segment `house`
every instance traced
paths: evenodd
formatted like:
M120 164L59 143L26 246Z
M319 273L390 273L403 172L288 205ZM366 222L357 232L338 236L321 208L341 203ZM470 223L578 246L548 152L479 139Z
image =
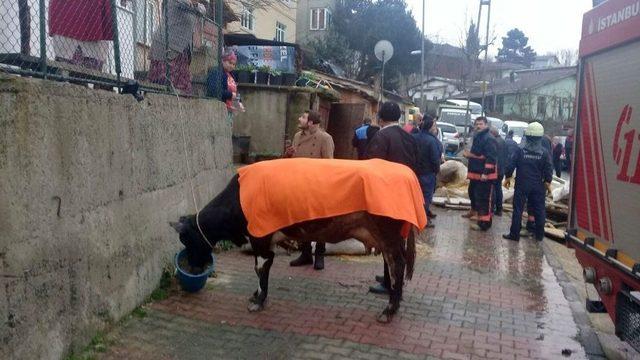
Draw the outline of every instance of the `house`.
M531 66L532 69L541 69L555 67L560 67L561 65L557 56L553 55L546 55L542 56L536 56Z
M459 80L450 79L439 77L430 77L424 83L424 96L426 100L431 100L436 101L454 96L460 93L461 81ZM410 87L408 90L409 97L416 103L420 102L421 93L422 89L420 84Z
M487 112L506 119L544 120L567 121L572 120L576 96L577 74L577 67L555 67L544 69L529 69L512 72L511 76L490 82L486 89L484 107ZM472 102L482 103L482 92L477 89L468 94ZM461 94L455 97L463 100L467 98L467 94Z
M297 18L296 36L297 42L303 46L303 47L314 40L322 38L327 32L331 23L332 14L335 10L337 5L337 0L298 0L297 5L296 20Z
M462 48L446 44L433 44L433 48L429 52L425 54L425 77L439 77L449 79L462 79L469 70L467 56Z
M490 81L506 78L510 76L512 72L527 69L527 67L521 64L512 63L508 62L490 62L483 65L482 72L484 76L482 76L483 80Z
M296 43L296 0L284 0L272 1L259 8L252 7L247 3L237 0L228 0L227 3L232 11L239 19L226 25L226 33L235 34L248 34L254 36L258 39L269 40L273 40L281 42Z

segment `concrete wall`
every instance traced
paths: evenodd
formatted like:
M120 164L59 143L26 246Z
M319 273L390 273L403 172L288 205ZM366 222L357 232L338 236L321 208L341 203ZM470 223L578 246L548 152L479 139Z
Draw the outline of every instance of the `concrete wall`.
M64 357L70 348L82 346L100 329L128 313L147 298L157 284L163 269L181 245L167 222L194 211L181 134L180 119L186 120L186 140L196 196L201 207L219 192L233 174L231 163L231 128L224 118L226 111L223 104L214 100L177 99L173 96L151 95L138 104L133 97L61 83L4 76L0 76L0 215L0 359L54 359Z
M233 135L251 136L250 152L259 153L281 154L284 148L284 141L286 136L291 139L297 130L298 118L304 110L310 109L314 97L310 91L312 90L296 87L275 87L245 84L241 84L239 89L244 106L248 110L244 113L238 113L234 116L233 125Z

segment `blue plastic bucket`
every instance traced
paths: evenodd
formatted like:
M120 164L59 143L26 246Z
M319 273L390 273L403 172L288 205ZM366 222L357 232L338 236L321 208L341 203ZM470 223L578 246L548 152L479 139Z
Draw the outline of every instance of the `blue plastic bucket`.
M215 269L215 257L211 253L211 265L207 268L201 273L196 275L188 273L188 272L180 268L179 260L187 256L186 248L177 253L174 260L174 264L176 268L177 277L180 285L183 290L192 293L196 292L202 289L205 285L207 280L210 275Z

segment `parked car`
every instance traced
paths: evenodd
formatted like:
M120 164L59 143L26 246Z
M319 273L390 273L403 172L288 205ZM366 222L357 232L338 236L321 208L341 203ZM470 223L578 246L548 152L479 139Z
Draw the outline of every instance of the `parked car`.
M437 126L439 130L442 135L442 140L445 152L450 152L457 153L463 146L463 139L455 126L449 123L437 122Z
M513 139L516 143L520 144L524 137L524 133L527 127L528 127L528 123L523 121L512 121L506 120L503 125L500 133L501 137L505 138L509 131L513 130Z

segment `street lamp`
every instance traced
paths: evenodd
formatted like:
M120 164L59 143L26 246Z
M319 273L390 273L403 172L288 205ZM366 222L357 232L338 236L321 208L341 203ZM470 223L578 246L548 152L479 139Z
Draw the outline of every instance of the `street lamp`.
M424 78L425 46L425 31L424 33L425 25L425 0L422 0L422 10L421 45L421 50L415 50L410 52L411 55L416 55L421 54L421 62L420 95L421 97L420 102L420 106L421 112L426 112L426 109L424 107Z

